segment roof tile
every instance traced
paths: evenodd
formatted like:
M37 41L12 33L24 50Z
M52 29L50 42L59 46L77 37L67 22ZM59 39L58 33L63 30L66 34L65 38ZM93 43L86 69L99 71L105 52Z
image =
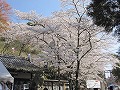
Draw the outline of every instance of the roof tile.
M23 70L21 71L33 72L38 71L41 69L39 67L33 64L25 58L18 57L12 56L0 55L0 61L4 64L7 69L11 69L19 71Z

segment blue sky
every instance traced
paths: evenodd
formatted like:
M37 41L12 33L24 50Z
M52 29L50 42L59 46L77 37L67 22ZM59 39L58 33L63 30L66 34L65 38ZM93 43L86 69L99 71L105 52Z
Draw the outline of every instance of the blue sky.
M59 0L6 0L9 5L11 5L12 8L15 9L25 12L30 12L28 11L34 10L38 13L43 15L44 16L49 16L52 14L50 13L58 10L60 10L60 4Z

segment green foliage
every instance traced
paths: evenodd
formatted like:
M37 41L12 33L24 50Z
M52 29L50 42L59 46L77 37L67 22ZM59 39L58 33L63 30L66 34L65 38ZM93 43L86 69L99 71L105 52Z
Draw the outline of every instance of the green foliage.
M120 81L120 63L116 63L117 67L112 70L112 74L117 78L116 81Z
M6 43L6 41L4 37L0 37L0 47L1 45L0 49L0 53L3 54L7 54L12 55L21 56L21 55L25 57L29 54L35 54L35 55L39 53L39 50L36 49L30 45L26 44L23 43L18 40L15 40L8 43Z
M28 22L27 25L31 26L35 26L35 24L31 22Z
M35 49L31 49L33 50L30 50L30 53L34 54L38 54L39 52L39 51Z
M117 27L120 23L120 0L92 0L92 3L87 7L88 13L87 12L88 16L92 17L93 21L96 25L104 27L106 32L111 32L116 25Z
M44 78L41 73L42 72L37 72L34 77L32 82L35 82L37 86L39 84L41 86L42 86L44 82Z
M53 67L55 66L50 66L44 65L46 66L42 67L43 74L46 79L51 79L56 80L54 79L58 80L59 78L58 72L58 68ZM65 74L60 73L60 79L63 80L67 80L69 78L67 78L69 75L69 73L65 73Z
M5 41L5 37L0 37L0 41L2 42L3 41L4 42Z
M34 26L38 25L43 27L44 29L45 27L45 26L39 23L35 22L28 22L27 25L30 26Z
M44 76L48 79L57 79L57 75L58 77L57 72L58 72L57 69L52 66L53 67L49 67L45 65L43 68L44 74Z

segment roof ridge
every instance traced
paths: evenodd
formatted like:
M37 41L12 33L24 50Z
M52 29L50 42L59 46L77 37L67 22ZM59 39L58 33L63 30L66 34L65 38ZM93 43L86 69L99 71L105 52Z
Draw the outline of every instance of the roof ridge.
M11 55L3 54L5 55L0 54L0 57L9 58L16 59L27 60L27 58L18 56Z

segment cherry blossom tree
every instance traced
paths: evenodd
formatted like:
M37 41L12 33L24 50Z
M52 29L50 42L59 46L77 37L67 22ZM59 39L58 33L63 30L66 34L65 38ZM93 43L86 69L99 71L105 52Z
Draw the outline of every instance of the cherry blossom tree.
M30 32L27 28L28 28L28 25L23 24L11 23L10 28L9 26L10 30L5 31L7 32L2 32L1 34L1 38L4 38L4 42L3 49L1 47L2 51L1 49L1 54L5 54L8 53L13 54L19 56L23 56L21 55L25 54L24 56L28 55L29 53L33 54L37 53L37 48L36 51L32 42L34 42L35 38L36 37L31 37L35 34L33 33L27 33Z
M31 37L35 37L34 41L31 42L35 44L36 44L37 48L41 50L41 53L37 56L36 60L39 60L35 63L42 61L46 62L48 66L54 65L54 67L57 67L59 72L57 73L63 73L70 72L71 77L69 78L75 79L75 90L78 90L79 86L81 86L86 80L91 79L100 79L102 78L98 75L102 73L103 73L104 68L104 64L109 61L113 61L114 57L113 57L109 54L108 54L103 50L106 49L109 45L110 47L111 41L113 39L107 37L107 39L106 40L106 35L102 32L104 29L93 24L93 23L90 19L86 17L86 12L85 3L80 0L61 0L63 6L68 6L66 7L70 9L63 9L62 11L56 12L51 17L47 17L45 18L40 15L37 14L33 11L27 13L18 11L18 10L15 11L16 15L21 19L31 21L28 23L26 23L30 26L26 26L24 30L28 30L27 34L29 35L29 32Z

